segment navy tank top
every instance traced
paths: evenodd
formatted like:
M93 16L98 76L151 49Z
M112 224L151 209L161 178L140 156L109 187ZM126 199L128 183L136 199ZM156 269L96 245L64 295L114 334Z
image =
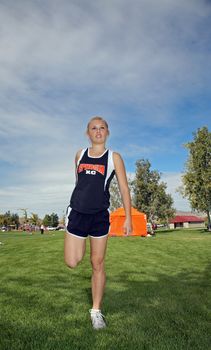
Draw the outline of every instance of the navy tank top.
M100 157L91 157L89 154L89 148L82 150L80 157L77 163L77 174L76 185L71 197L70 202L70 207L75 210L81 213L89 214L93 214L109 208L110 203L110 199L109 186L112 179L115 173L114 165L113 160L112 151L107 149L105 151Z

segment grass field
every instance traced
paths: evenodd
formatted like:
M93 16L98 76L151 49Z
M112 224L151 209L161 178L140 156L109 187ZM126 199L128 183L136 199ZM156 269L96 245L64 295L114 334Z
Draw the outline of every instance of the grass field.
M42 350L115 349L172 350L176 349L193 350L197 349L206 350L211 349L211 262L211 235L201 230L159 232L156 237L142 238L134 237L109 239L106 263L107 275L107 284L103 308L108 327L99 331L92 330L88 311L91 305L89 247L87 241L87 251L84 261L74 270L70 270L63 264L63 232L54 232L43 236L38 233L31 235L24 233L0 233L0 274L1 278L0 293L0 350Z

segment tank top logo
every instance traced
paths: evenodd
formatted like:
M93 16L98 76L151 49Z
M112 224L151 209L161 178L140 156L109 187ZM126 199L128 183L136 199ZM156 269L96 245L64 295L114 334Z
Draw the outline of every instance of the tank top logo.
M96 173L97 172L103 175L105 174L105 165L95 164L85 164L83 163L79 165L78 169L78 173L81 173L82 171L86 171L86 174L95 175Z

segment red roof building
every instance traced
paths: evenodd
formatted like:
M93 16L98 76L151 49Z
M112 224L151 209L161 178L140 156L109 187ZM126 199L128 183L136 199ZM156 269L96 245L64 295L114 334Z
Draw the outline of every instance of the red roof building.
M169 224L170 228L204 228L205 226L205 222L204 218L196 216L197 215L176 215L175 217L170 220Z

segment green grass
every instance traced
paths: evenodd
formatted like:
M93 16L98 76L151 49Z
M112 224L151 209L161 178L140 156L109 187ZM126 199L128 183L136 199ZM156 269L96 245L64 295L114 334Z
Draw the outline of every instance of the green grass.
M70 270L63 264L63 232L56 232L42 236L38 233L31 235L24 233L0 233L0 241L4 244L0 244L0 350L42 350L115 349L172 350L176 349L193 350L197 349L206 350L211 349L210 315L211 305L211 235L201 230L182 230L180 231L160 231L156 237L142 238L134 237L109 239L106 262L107 278L107 285L104 299L103 312L106 316L108 326L105 330L97 331L92 330L88 311L91 305L89 247L87 241L87 252L83 262L74 270Z

